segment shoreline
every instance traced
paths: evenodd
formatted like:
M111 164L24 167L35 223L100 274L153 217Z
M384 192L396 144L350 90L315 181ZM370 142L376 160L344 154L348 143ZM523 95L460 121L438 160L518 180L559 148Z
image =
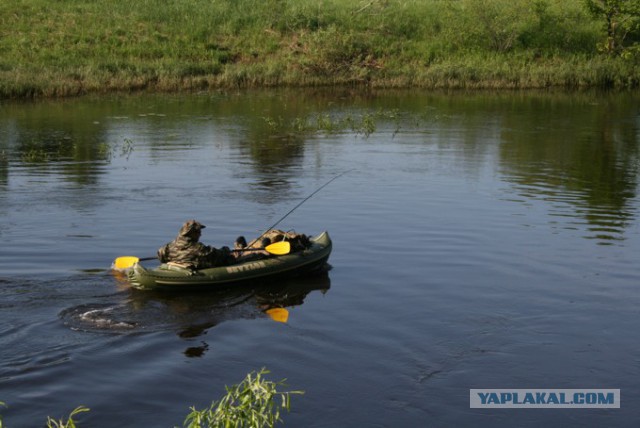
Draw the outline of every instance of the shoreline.
M82 79L70 77L66 74L51 74L44 80L41 75L24 76L20 78L8 78L0 73L0 100L62 98L89 95L106 95L114 93L130 93L143 92L172 93L198 91L263 89L278 89L349 88L367 90L417 89L422 90L585 90L603 90L624 91L637 89L640 85L640 72L634 67L632 73L620 73L618 61L606 61L597 63L596 72L588 62L564 66L573 69L569 72L552 74L546 65L530 68L525 71L510 71L497 75L493 72L481 75L475 67L458 66L451 64L438 68L413 69L408 73L386 77L373 74L364 79L354 76L317 77L286 74L275 76L267 76L255 70L251 75L244 68L236 68L226 71L221 75L203 75L184 77L167 75L160 77L153 73L141 76L120 76L85 75Z

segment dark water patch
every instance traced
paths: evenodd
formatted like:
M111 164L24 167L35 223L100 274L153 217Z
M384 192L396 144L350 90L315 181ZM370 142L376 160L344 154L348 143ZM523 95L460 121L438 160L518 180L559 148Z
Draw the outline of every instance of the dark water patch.
M104 268L90 268L86 269L79 269L78 271L83 273L90 274L94 274L99 275L97 274L102 274L106 271L105 270Z
M6 358L3 367L9 371L13 370L23 373L38 369L65 363L70 360L70 352L72 348L65 344L59 344L61 345L48 347L46 351L40 350L35 350L31 352L16 354L12 357Z
M209 348L209 346L206 342L202 342L201 346L190 347L185 350L184 353L187 357L193 358L198 357L202 357Z

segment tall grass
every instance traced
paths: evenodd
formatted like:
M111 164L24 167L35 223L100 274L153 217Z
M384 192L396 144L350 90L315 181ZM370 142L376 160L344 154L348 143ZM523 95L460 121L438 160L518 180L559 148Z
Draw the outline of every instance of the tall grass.
M55 96L118 90L170 90L227 87L363 84L379 87L421 86L426 87L492 87L636 85L638 63L635 58L600 57L596 47L605 37L603 26L588 13L583 0L213 0L153 0L94 2L83 0L24 0L0 3L0 97ZM599 63L597 76L590 66L591 61Z

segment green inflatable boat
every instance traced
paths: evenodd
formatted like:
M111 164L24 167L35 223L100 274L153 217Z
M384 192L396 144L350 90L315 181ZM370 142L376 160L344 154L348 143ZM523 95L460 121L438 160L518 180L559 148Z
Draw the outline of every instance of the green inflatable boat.
M332 242L327 231L309 239L312 244L306 249L279 256L271 256L261 259L248 261L232 265L198 270L193 270L166 264L162 264L156 268L148 269L137 262L128 272L128 282L135 288L146 290L156 289L177 290L192 288L214 288L255 281L269 281L277 278L297 276L321 270L325 267L332 249Z

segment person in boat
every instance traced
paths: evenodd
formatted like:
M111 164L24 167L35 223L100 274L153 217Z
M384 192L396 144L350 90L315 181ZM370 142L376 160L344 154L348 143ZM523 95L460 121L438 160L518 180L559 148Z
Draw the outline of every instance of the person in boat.
M239 253L243 252L241 250L245 249L247 246L247 242L245 237L244 236L240 236L235 240L234 245L234 250Z
M206 227L195 220L188 220L182 226L177 237L172 241L161 247L157 253L158 259L163 263L172 263L179 266L194 269L201 269L220 266L226 266L235 262L236 260L229 248L224 246L219 249L202 244L199 240L201 236L201 230Z

